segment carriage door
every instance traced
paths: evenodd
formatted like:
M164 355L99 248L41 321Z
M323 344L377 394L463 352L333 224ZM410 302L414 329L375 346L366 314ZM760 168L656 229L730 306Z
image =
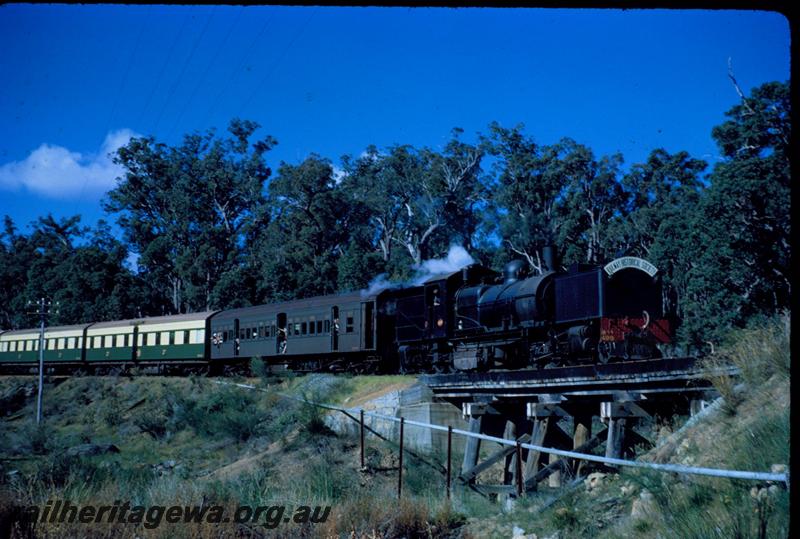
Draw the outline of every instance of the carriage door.
M280 354L285 353L287 345L287 313L278 313L277 318L277 332L275 336L276 346L275 353Z
M363 325L361 335L361 348L365 350L371 350L375 348L374 341L374 302L366 302L361 304L361 317Z
M233 336L234 336L233 343L233 354L235 357L239 355L240 347L240 323L238 318L234 319L234 323Z
M131 349L132 347L132 355L133 361L137 361L139 358L138 343L139 327L138 325L134 325L133 331Z
M333 306L331 310L331 325L330 329L331 335L331 351L338 351L339 347L339 330L340 326L339 315L339 310L338 306Z

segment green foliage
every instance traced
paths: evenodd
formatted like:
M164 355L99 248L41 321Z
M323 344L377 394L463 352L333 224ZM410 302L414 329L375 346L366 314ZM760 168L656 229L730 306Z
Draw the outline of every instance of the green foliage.
M258 407L256 398L252 392L243 391L238 388L224 387L217 391L186 397L182 397L177 401L175 420L180 423L188 425L203 435L228 436L237 441L245 441L262 432L265 428L266 414Z
M186 135L181 146L169 147L151 137L133 139L118 151L114 161L125 168L126 173L117 187L108 194L106 210L119 215L118 223L125 232L125 238L139 255L140 270L164 309L175 313L208 310L212 307L225 307L236 298L247 300L253 298L252 281L240 274L238 279L230 280L231 272L241 271L244 254L242 247L246 237L258 227L266 225L267 216L263 188L271 173L263 156L276 142L270 136L251 144L250 139L259 126L254 122L233 119L228 128L231 137L221 139L214 132Z
M30 430L30 447L33 454L40 455L50 452L52 448L52 431L44 424L39 424Z
M163 406L159 405L150 404L136 411L133 420L134 425L142 431L148 434L158 441L165 438L169 429L170 417L167 410L165 410Z
M253 357L250 361L250 371L252 375L258 377L261 381L266 382L269 378L270 375L268 363L260 357Z
M29 310L26 303L44 296L60 304L48 321L52 324L67 324L128 318L136 315L139 307L148 304L141 283L125 264L128 254L127 247L113 237L107 224L101 220L94 230L80 226L80 216L56 220L49 215L37 219L29 236L19 234L10 219L6 217L4 230L0 235L0 283L0 326L7 328L30 327L36 323L26 314Z

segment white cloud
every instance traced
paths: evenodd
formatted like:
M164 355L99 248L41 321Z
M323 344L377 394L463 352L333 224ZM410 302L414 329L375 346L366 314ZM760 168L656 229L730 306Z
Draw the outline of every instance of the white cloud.
M59 146L43 144L33 151L26 159L0 165L0 188L10 190L24 189L47 197L64 199L80 197L84 195L104 193L114 187L116 178L122 175L124 171L122 167L114 164L109 155L138 135L129 129L122 129L108 133L99 151L95 154L84 154Z

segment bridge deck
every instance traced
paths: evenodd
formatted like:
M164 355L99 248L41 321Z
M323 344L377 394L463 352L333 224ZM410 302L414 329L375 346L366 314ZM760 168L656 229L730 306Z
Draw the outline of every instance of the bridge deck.
M480 396L507 399L545 394L555 394L579 396L606 395L617 392L657 393L672 392L684 393L710 388L709 376L736 374L733 368L711 370L695 358L687 357L596 365L534 370L502 371L483 373L468 373L425 375L420 377L421 381L430 387L436 396L448 400L481 400Z

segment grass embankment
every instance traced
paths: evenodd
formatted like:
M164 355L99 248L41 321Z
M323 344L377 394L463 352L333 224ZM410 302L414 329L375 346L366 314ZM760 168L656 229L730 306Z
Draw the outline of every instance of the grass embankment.
M397 452L391 446L373 439L367 454L370 470L360 472L358 440L335 435L325 424L320 409L278 396L278 392L349 406L389 389L411 385L413 377L309 377L243 380L260 386L265 392L248 391L202 378L73 377L46 386L44 426L35 428L35 394L19 398L18 386L36 387L33 379L8 378L0 381L0 395L13 396L4 403L6 415L0 425L0 511L10 512L12 506L46 505L49 500L67 500L76 506L110 505L119 500L135 506L222 505L230 516L237 506L301 506L332 506L325 523L309 524L282 523L272 530L256 524L167 524L149 530L144 524L40 524L15 532L17 536L58 537L218 537L222 534L245 536L361 536L445 536L461 521L442 504L441 477L432 482L425 477L432 472L406 457L405 500L396 503ZM89 447L88 454L73 454Z
M451 504L444 502L442 474L406 455L403 500L397 502L397 448L371 437L367 447L367 471L360 470L358 439L334 434L327 428L320 409L278 396L278 392L351 407L412 383L412 377L338 377L312 376L278 380L265 377L245 381L258 384L265 392L248 391L200 378L72 378L46 386L44 427L34 428L35 396L10 389L21 386L20 378L0 380L5 417L0 420L0 515L12 505L43 505L49 500L65 499L76 505L106 505L118 500L136 505L222 505L229 516L237 505L332 506L325 524L282 523L272 530L259 525L163 523L153 530L141 524L40 524L16 534L22 538L28 530L40 537L299 537L511 537L516 530L543 538L787 537L789 518L789 494L779 485L623 469L619 475L596 475L591 480L560 488L547 487L518 501L509 512L465 490L457 491ZM723 378L715 382L724 399L691 424L672 433L665 425L649 425L651 433L660 432L658 447L640 456L643 460L762 472L789 462L789 332L788 319L764 328L740 332L713 360L736 363L743 373L735 386ZM71 455L69 449L114 444L119 451L92 455ZM685 417L672 420L673 429L684 423ZM442 464L442 454L427 459ZM34 389L34 379L24 383ZM457 470L461 459L452 459Z

